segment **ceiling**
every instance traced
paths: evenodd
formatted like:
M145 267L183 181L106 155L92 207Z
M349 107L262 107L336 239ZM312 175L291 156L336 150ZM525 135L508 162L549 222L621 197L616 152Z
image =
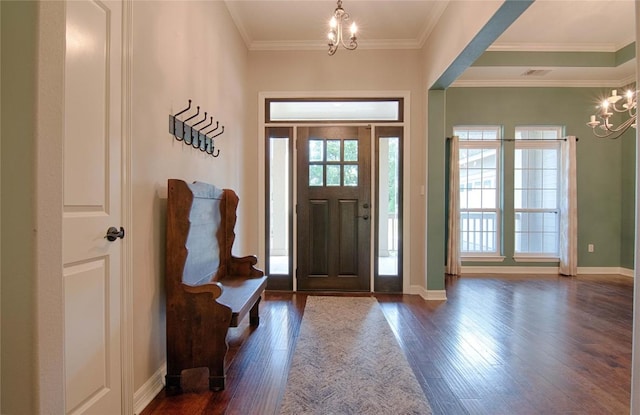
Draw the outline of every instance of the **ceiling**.
M635 59L625 58L626 62L615 62L616 53L635 40L635 9L633 0L537 0L502 34L488 50L493 59L485 59L481 66L471 66L454 82L453 86L622 86L635 80ZM249 50L325 50L328 21L336 5L333 0L224 0ZM430 33L451 0L343 0L343 7L358 25L358 49L420 49L425 43ZM541 70L526 76L530 70Z

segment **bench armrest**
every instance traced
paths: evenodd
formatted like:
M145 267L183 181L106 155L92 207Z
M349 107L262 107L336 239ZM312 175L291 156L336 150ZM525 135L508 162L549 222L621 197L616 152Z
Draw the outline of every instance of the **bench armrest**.
M256 278L264 276L264 272L254 267L257 263L257 259L256 256L250 255L249 256L239 257L231 256L229 263L229 270L230 275L239 276L245 276L249 278Z
M222 293L222 287L220 283L214 282L198 285L190 285L182 282L182 286L185 291L192 294L196 294L207 293L211 294L212 298L216 299L220 297Z

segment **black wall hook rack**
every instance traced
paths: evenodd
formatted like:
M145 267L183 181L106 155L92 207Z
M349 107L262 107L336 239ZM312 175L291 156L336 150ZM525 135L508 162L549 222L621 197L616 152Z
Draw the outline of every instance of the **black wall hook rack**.
M197 106L194 114L182 120L177 119L180 116L186 117L192 109L192 100L188 99L188 107L179 112L174 115L169 115L169 131L178 141L182 141L183 143L208 154L214 157L219 157L220 150L215 148L214 139L224 133L224 126L220 125L219 121L215 121L215 127L207 131L210 127L214 125L213 116L209 116L205 110L200 121L200 106ZM208 123L200 127L198 127L209 119ZM188 124L192 119L195 123Z

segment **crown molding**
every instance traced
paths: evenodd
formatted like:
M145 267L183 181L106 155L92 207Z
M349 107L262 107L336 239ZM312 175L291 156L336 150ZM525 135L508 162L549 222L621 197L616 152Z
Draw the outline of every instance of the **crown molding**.
M436 26L440 18L448 6L448 2L436 2L433 8L433 12L430 19L426 20L424 27L416 41L420 48L422 48L426 42L427 39L433 30Z
M250 46L253 42L249 34L242 22L242 20L233 1L228 0L224 0L225 5L236 27L244 42L246 47L250 49Z
M496 43L490 46L486 51L504 51L533 52L615 52L627 45L626 44L619 47L618 45L609 43L595 44L557 43L552 44L544 43L510 43L504 42L502 43Z
M457 80L452 83L450 87L533 87L607 87L616 88L629 83L625 80L538 80L521 80Z

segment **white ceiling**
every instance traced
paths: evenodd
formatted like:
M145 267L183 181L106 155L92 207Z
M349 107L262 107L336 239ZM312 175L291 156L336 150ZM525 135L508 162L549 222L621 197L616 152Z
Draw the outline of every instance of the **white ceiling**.
M635 9L633 0L537 0L504 32L488 50L492 51L615 52L635 40ZM336 4L333 0L224 0L249 50L327 50L326 39L328 23ZM343 7L357 24L359 49L401 49L421 48L449 2L459 0L343 0ZM619 86L635 79L635 59L617 67L603 68L533 66L489 67L470 67L453 85L513 86L528 85ZM529 69L544 69L548 71L545 75L523 79L522 73Z

